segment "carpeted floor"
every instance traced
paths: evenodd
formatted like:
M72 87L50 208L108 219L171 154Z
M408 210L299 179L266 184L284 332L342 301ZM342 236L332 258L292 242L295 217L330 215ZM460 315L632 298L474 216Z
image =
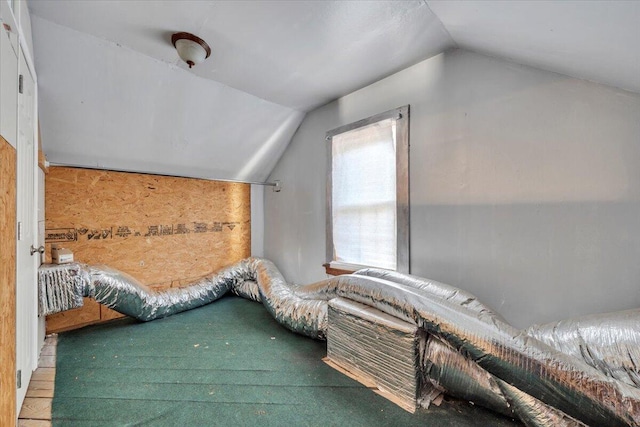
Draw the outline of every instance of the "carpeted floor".
M374 426L515 426L514 422L463 402L446 402L442 405L410 414L324 364L320 359L326 355L326 344L293 334L276 323L261 304L234 297L226 297L208 306L148 323L141 323L128 319L60 334L57 352L57 366L53 415L53 426Z

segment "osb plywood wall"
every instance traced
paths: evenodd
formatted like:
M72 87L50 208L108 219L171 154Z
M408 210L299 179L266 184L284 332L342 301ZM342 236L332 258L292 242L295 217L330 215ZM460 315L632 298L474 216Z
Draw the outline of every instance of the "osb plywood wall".
M59 167L51 167L45 182L45 234L47 260L50 260L51 243L56 243L72 250L76 261L91 264L106 264L126 272L146 284L159 289L181 286L197 278L220 269L250 255L250 185L142 174ZM114 316L106 308L85 300L86 307L51 316L46 320L49 331L67 329L71 326L93 322L98 313L102 321Z
M16 157L16 150L0 136L0 425L14 425L16 417L16 367L15 363L16 317L15 297L16 287Z

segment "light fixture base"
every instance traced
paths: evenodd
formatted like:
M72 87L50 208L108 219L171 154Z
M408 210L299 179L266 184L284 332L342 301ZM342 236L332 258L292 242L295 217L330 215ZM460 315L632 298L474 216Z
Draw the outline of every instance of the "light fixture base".
M180 58L186 62L189 66L190 69L195 65L203 61L211 55L211 49L207 43L202 39L190 33L184 32L173 33L171 39L172 43L178 52Z

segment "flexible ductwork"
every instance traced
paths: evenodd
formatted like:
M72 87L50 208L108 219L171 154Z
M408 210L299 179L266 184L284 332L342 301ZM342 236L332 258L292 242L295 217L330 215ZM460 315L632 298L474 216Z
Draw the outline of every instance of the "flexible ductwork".
M582 359L588 364L606 375L635 387L640 387L640 310L636 309L612 313L598 314L541 325L535 325L527 329L527 334L552 347L563 353Z
M201 279L187 287L156 292L123 273L106 267L92 267L80 264L41 267L39 284L51 287L56 280L72 281L87 296L120 312L144 321L160 318L209 303L230 292L262 303L278 322L295 332L315 338L324 338L327 328L327 301L338 296L364 304L417 326L426 332L421 363L425 385L474 402L506 414L514 414L529 426L585 425L594 426L638 425L640 421L640 390L636 389L639 335L630 331L639 314L635 312L609 318L592 318L561 328L550 326L532 328L529 333L512 327L504 319L470 295L450 286L411 276L370 269L304 286L289 286L275 266L267 260L249 258L208 277ZM623 344L611 350L610 341L620 339ZM46 307L63 307L66 303L51 301ZM577 337L589 335L585 345ZM603 330L599 333L585 333L593 328ZM68 292L59 297L68 298Z

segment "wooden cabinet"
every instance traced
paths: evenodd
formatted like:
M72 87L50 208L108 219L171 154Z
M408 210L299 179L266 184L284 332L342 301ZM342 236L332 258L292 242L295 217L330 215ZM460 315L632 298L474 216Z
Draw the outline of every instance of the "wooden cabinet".
M47 333L55 332L59 332L80 327L89 324L95 323L101 320L101 305L93 300L88 298L84 298L84 306L80 308L74 309L59 313L47 316Z

